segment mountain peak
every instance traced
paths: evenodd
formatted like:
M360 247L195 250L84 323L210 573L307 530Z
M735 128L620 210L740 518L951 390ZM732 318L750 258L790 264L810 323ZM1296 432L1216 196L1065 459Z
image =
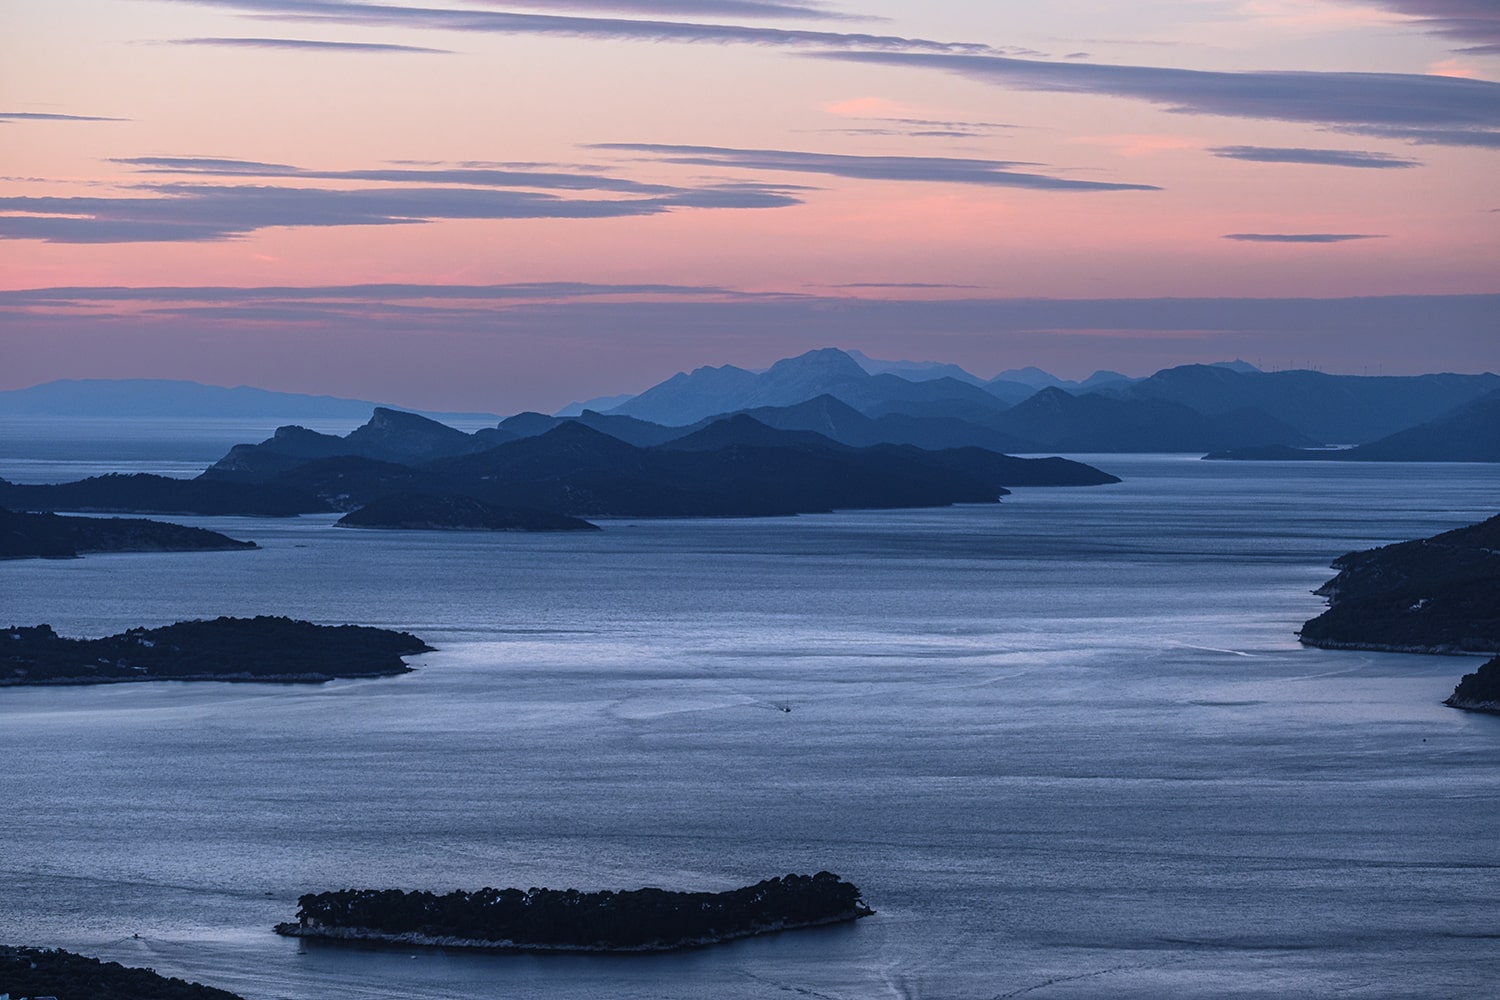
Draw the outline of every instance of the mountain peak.
M829 347L809 351L799 356L778 361L768 370L767 375L812 374L825 378L829 377L864 378L869 374L851 355L840 349Z

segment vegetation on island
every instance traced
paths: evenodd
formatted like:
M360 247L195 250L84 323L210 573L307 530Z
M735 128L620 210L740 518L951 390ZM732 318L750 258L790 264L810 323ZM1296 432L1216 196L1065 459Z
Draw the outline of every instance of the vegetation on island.
M1500 655L1481 665L1474 673L1464 675L1452 694L1444 703L1455 708L1500 714Z
M1500 651L1500 519L1499 515L1482 522L1421 539L1343 555L1332 563L1338 574L1314 592L1329 599L1330 609L1305 624L1299 634L1302 643L1321 647L1447 653Z
M53 997L57 1000L242 1000L237 994L176 978L163 977L150 969L130 967L60 950L25 947L0 947L0 994L18 998L33 997Z
M346 890L301 896L296 921L277 925L276 931L287 936L477 948L585 951L661 951L700 946L755 935L856 920L873 914L856 887L827 871L811 876L793 874L725 892L683 892L649 888L619 892L508 888L441 894L395 890Z
M153 629L138 628L100 639L60 638L49 625L0 629L0 686L113 683L162 680L284 682L317 683L337 678L364 678L397 675L411 670L400 657L432 649L410 633L353 625L323 626L284 617L262 616L247 619L224 617L206 621L188 621Z
M145 519L74 517L16 512L0 507L0 559L47 558L75 558L84 553L125 552L176 552L257 549L255 542L237 540L214 531Z

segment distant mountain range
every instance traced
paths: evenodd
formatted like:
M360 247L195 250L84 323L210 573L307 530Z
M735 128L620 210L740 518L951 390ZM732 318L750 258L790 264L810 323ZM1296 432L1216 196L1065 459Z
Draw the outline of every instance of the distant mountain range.
M1366 461L1391 462L1500 462L1500 389L1447 413L1435 420L1399 431L1368 443L1345 449L1302 449L1281 445L1234 449L1205 456L1210 459L1241 460Z
M395 408L375 407L375 419L345 439L288 425L270 442L241 448L255 475L288 470L311 459L359 457L405 464L478 453L512 441L543 435L569 419L638 448L657 448L728 416L745 415L777 431L810 431L849 448L907 445L929 450L974 447L1011 454L1144 452L1203 452L1230 458L1493 461L1500 435L1500 404L1481 402L1500 391L1500 375L1438 374L1397 377L1339 376L1310 371L1263 372L1242 361L1174 367L1140 380L1102 371L1081 382L1064 381L1036 368L1010 369L986 381L954 365L925 361L886 361L828 347L779 361L761 372L728 365L679 373L637 395L574 404L558 415L522 412L471 435L450 427L417 431L411 421L391 422ZM170 381L63 381L0 394L0 415L306 416L368 414L372 403ZM1331 454L1326 445L1361 446ZM407 447L396 439L413 434Z

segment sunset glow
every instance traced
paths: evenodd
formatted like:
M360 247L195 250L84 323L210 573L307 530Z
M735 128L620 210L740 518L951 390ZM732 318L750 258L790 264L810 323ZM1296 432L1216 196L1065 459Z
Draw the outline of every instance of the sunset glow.
M1068 378L1248 355L1348 372L1484 371L1500 363L1500 15L1463 0L1308 0L1223 4L1168 0L1137 5L948 3L665 0L384 4L320 0L22 0L6 5L0 185L0 390L66 377L170 377L377 398L412 406L509 412L642 388L684 367L729 363L755 367L816 346L955 361L982 375L1033 363Z

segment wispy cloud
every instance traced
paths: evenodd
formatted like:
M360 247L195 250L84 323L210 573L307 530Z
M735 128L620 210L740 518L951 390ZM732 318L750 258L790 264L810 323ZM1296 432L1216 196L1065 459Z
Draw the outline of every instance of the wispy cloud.
M1318 244L1329 244L1360 240L1385 238L1385 234L1350 234L1316 233L1282 234L1238 233L1224 235L1224 239L1241 242L1269 243Z
M806 287L818 287L842 289L975 289L982 286L962 284L916 282L852 282L846 283L812 286Z
M1407 130L1415 141L1487 146L1500 140L1500 84L1478 80L1412 74L1290 71L1229 72L1143 66L1030 60L998 55L869 51L814 53L815 57L872 64L941 70L1000 85L1029 90L1108 95L1145 101L1175 112L1319 124L1371 134L1366 130Z
M1434 145L1494 149L1500 149L1500 130L1462 129L1372 125L1337 127L1331 130L1346 134L1404 141L1417 145Z
M339 24L480 33L550 35L619 40L694 42L938 52L980 52L995 51L987 45L886 35L682 21L578 16L448 8L403 6L335 0L175 0L180 3L234 10L272 20L300 23ZM642 3L641 9L658 10L665 6ZM768 5L753 4L764 13Z
M44 113L10 112L0 111L0 123L33 121L42 122L124 122L130 119L110 117Z
M781 17L836 20L871 19L837 12L823 5L772 0L570 0L568 5L574 9L600 11L608 13L677 17ZM548 9L556 6L555 0L470 0L495 6Z
M280 38L228 37L203 37L169 40L166 44L189 46L198 46L284 50L291 51L334 52L381 54L452 54L452 50L396 44L351 42Z
M1152 185L1077 180L1014 170L1015 162L965 158L906 156L862 156L794 151L637 143L607 143L591 147L642 153L663 161L678 164L733 168L758 171L812 173L854 179L951 183L1061 191L1161 190Z
M1421 166L1421 161L1379 152L1323 149L1247 146L1212 147L1207 151L1215 156L1252 162L1316 165L1372 169L1396 169Z
M1500 54L1500 8L1491 0L1375 0L1383 6L1415 19L1416 25L1433 34L1462 42L1473 43L1456 51L1480 54Z
M482 187L531 188L584 191L589 190L643 194L679 194L683 189L664 185L650 184L595 173L463 166L437 166L420 169L405 167L345 170L315 170L284 164L209 157L157 157L117 158L111 162L137 167L141 173L252 177L293 177L304 180L330 180L412 184L450 184Z
M797 197L774 189L751 185L722 185L641 198L613 199L570 199L532 191L441 187L340 190L295 187L165 184L148 186L150 197L0 197L0 239L38 240L57 243L201 242L231 239L272 227L324 227L410 225L442 220L566 219L640 217L689 208L770 208L799 204Z
M75 306L104 303L180 303L204 305L243 305L259 303L389 304L418 301L549 301L648 296L656 299L693 298L782 298L780 294L748 293L713 285L685 285L654 283L601 283L558 281L484 284L367 283L344 285L300 286L61 286L15 290L0 290L0 307Z

